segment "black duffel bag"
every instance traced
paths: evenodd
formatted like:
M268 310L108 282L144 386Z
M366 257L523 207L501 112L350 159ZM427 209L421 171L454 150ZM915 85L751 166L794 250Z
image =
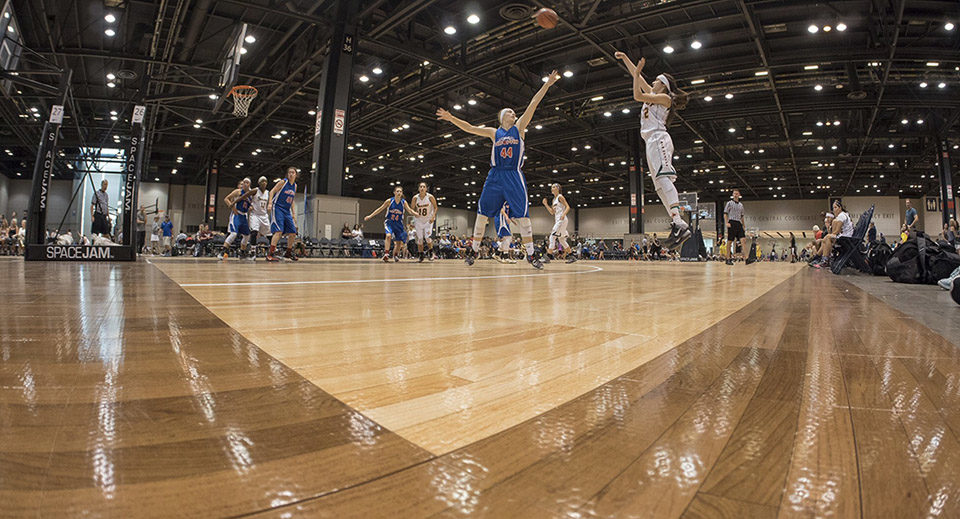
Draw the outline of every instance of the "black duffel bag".
M877 276L882 276L886 275L886 265L893 253L892 248L886 243L882 241L876 241L870 245L867 252L866 261L873 274Z
M886 263L886 274L895 282L919 284L936 284L938 280L949 276L952 271L960 266L960 255L945 249L921 232L918 232L895 249L891 258Z

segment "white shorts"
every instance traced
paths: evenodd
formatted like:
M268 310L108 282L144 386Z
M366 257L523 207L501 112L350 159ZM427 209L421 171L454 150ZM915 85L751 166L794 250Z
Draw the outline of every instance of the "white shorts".
M655 178L659 175L663 175L676 176L676 172L672 164L674 149L672 139L668 133L664 131L659 131L652 134L646 141L646 155L648 168L651 178Z
M248 224L250 232L257 232L261 235L265 236L270 234L270 223L266 214L260 215L249 213L248 216Z
M565 217L561 220L556 222L551 232L551 236L561 237L565 237L569 236L567 228L568 226L568 219L569 218Z
M433 233L433 224L429 219L421 221L421 220L414 218L414 227L416 234L417 243L424 240L430 240Z

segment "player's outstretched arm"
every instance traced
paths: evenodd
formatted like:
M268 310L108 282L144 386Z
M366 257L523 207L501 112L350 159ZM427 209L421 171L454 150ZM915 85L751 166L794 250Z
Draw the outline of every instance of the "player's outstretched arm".
M620 51L616 51L614 56L622 62L626 67L631 77L635 76L636 69L637 67L627 55L626 53ZM643 62L643 58L641 58L641 62Z
M416 214L416 213L413 208L409 205L405 198L403 201L403 203L405 211L409 212L409 214Z
M553 70L547 77L547 81L545 83L534 96L531 100L527 108L519 119L516 124L521 134L521 136L531 121L534 113L536 109L550 87L559 80L560 76L557 70Z
M452 123L465 132L480 136L490 138L492 141L495 137L495 129L475 126L455 116L448 111L442 108L438 108L436 112L437 118L439 120L444 120Z
M228 194L224 199L225 205L230 208L234 208L235 203L236 203L239 196L239 189L235 189Z
M388 206L390 202L389 198L377 209L373 212L364 218L364 221L368 221L372 218L385 210Z
M642 68L638 66L635 73L634 78L633 89L634 99L639 102L654 104L658 104L663 106L670 107L672 103L671 97L666 94L657 94L650 92L649 88L642 76Z
M239 196L235 202L235 203L252 197L257 194L257 190L256 189L252 189Z

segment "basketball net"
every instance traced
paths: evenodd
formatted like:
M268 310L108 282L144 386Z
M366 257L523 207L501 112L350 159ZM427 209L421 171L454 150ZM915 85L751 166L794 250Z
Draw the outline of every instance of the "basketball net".
M229 91L228 96L232 96L234 101L234 109L233 114L237 117L247 117L249 108L253 100L258 95L258 91L255 87L246 85L236 85Z

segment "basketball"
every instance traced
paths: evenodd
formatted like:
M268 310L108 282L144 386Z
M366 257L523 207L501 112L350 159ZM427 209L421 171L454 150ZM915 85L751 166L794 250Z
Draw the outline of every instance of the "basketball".
M547 8L542 8L535 15L535 17L537 24L546 29L551 29L556 27L559 19L557 13L551 9Z

